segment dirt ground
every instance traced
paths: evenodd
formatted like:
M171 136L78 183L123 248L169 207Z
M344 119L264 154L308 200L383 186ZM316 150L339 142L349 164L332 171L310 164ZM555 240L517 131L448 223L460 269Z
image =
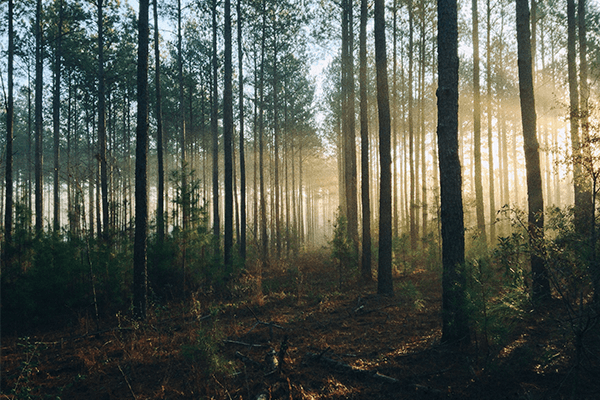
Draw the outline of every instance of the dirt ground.
M256 290L256 275L247 274L237 285L234 300L215 302L198 293L184 303L153 304L147 322L138 323L121 314L104 319L99 326L92 318L84 317L62 329L2 338L2 357L1 398L26 399L345 399L600 399L599 370L574 365L570 340L556 324L557 307L536 313L515 325L507 345L500 348L483 345L481 337L474 335L471 346L458 349L441 345L441 284L435 273L422 270L395 276L396 294L393 298L376 296L376 283L348 279L340 284L337 270L323 261L323 253L305 257L294 268L282 264L262 274L262 294Z

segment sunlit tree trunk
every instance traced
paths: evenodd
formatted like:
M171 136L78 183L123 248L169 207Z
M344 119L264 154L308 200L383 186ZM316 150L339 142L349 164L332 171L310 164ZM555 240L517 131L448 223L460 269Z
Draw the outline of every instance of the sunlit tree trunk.
M344 178L346 199L346 208L345 212L348 223L348 234L356 248L358 241L358 221L356 157L355 128L355 113L354 100L355 96L354 81L353 38L353 5L351 0L342 0L342 110L343 114L342 129L342 133L344 140Z
M63 4L62 0L58 0L59 4L57 27L57 35L55 39L54 70L53 105L53 146L54 158L53 181L54 188L53 193L53 228L56 233L60 230L60 173L60 109L61 99L60 95L62 50L61 46L62 40L62 22Z
M392 28L393 45L392 66L392 105L391 116L392 154L392 174L393 228L393 238L399 235L398 188L399 184L398 177L398 117L398 108L399 104L398 99L397 76L397 9L398 9L397 0L394 0L392 8L393 21ZM362 1L361 3L361 24L362 22Z
M224 145L224 163L225 203L224 246L224 261L227 274L231 268L232 260L233 232L233 158L232 154L233 134L233 102L232 83L233 79L232 62L232 50L231 7L230 0L224 0L225 21L224 30L225 52L224 68L223 119Z
M426 142L425 115L425 100L426 94L425 82L426 66L428 58L426 54L426 20L425 3L423 0L421 3L422 12L421 19L421 56L420 89L421 93L420 100L420 117L421 147L420 145L421 153L420 159L421 163L421 193L422 237L425 238L427 234L428 225L427 182Z
M279 163L279 121L278 114L279 110L278 97L278 64L277 19L277 14L274 9L273 24L273 132L274 138L273 142L274 152L274 185L273 189L274 193L274 208L273 208L275 224L275 231L274 233L276 245L276 251L277 259L281 258L281 240L280 217L280 204Z
M156 100L157 140L158 185L157 190L157 235L158 243L161 244L164 242L165 230L165 207L164 162L163 132L162 117L162 95L161 90L160 57L158 18L158 9L157 5L159 0L153 0L154 31L155 84Z
M99 150L100 172L101 195L102 215L102 233L105 239L108 239L110 229L109 224L108 178L107 163L107 148L106 125L105 85L104 78L104 27L103 0L97 0L98 20L98 36L97 40L98 44L98 130ZM100 231L100 224L98 230Z
M261 48L260 76L259 89L259 107L258 122L259 126L258 130L259 138L259 159L260 213L260 230L261 252L261 260L264 265L267 262L268 256L267 217L266 212L266 207L264 167L264 76L265 56L266 50L265 46L266 38L266 0L262 0L262 25Z
M417 247L418 227L416 223L416 183L414 155L415 152L414 127L413 92L413 50L414 44L413 40L414 30L413 0L409 0L408 8L409 14L409 31L408 54L408 123L409 145L408 154L409 172L410 180L409 184L410 188L410 198L408 203L409 211L410 240L411 248L414 251Z
M241 0L238 0L236 5L237 19L238 64L239 94L239 143L240 165L240 238L239 249L241 258L245 261L246 255L246 171L245 156L244 133L244 86L243 63L242 38L242 21L243 17L241 11Z
M577 79L576 50L576 10L574 0L567 0L567 53L568 75L570 107L570 131L571 137L572 155L574 162L573 166L575 215L575 224L577 231L584 233L588 226L586 220L585 206L586 200L583 175L580 159L581 159L581 142L579 130L580 120L579 97L579 91Z
M42 100L43 80L43 41L41 28L42 8L41 0L37 0L36 7L36 20L35 25L36 45L36 62L35 95L35 226L36 234L41 234L43 227L43 177L42 173L43 157L43 145L42 141L43 135L43 104Z
M212 0L211 4L212 20L212 99L211 120L212 142L212 158L213 208L213 232L215 239L215 253L219 255L220 241L220 225L219 202L218 167L218 87L217 36L217 0Z
M474 162L475 174L474 178L475 182L476 212L477 224L477 228L481 235L481 239L482 243L486 243L486 236L483 197L481 161L481 110L480 87L480 68L479 45L478 3L478 0L472 0L472 29L473 51L473 109L474 131Z
M586 0L578 0L577 20L578 24L579 54L579 83L580 87L579 108L579 119L581 131L581 137L583 142L589 142L590 129L589 118L590 113L589 102L590 93L588 79L587 44L586 13ZM581 203L583 220L588 221L588 225L594 222L592 215L594 204L592 200L591 181L590 176L582 177L582 204ZM582 152L589 154L590 148L584 148ZM587 227L588 230L592 227Z
M492 99L492 63L491 34L492 27L491 24L491 7L490 0L486 0L486 5L486 87L487 125L488 152L489 200L490 239L493 246L496 236L496 227L495 222L496 216L495 193L495 183L494 158L496 154L493 147L493 139L492 120L493 116Z
M442 341L448 343L468 343L470 339L465 293L466 280L462 268L464 261L464 232L461 167L458 152L458 69L459 65L458 44L457 0L439 0L437 5L438 15L438 93L438 124L437 128L441 194L442 252L443 275L442 280Z
M531 245L535 249L531 253L532 285L532 297L535 302L550 297L550 288L543 259L535 250L539 241L543 239L544 217L541 175L539 159L539 147L536 132L536 118L533 82L531 49L529 25L529 6L527 0L517 0L516 9L519 80L519 85L525 156L527 175L528 220Z
M361 0L359 47L360 68L359 72L360 90L360 124L361 146L361 190L362 212L362 244L361 273L364 280L372 280L371 271L371 223L369 187L369 147L368 126L369 122L368 118L367 99L367 61L366 38L368 11L367 0Z

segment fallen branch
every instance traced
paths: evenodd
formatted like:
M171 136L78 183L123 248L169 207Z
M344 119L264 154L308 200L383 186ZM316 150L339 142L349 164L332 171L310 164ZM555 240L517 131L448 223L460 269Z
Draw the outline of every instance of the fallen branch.
M374 379L383 383L395 385L402 385L402 382L398 379L380 373L376 371L366 370L361 368L355 367L340 361L334 360L331 358L322 356L329 350L329 348L320 354L311 353L307 353L306 357L311 360L322 363L339 371L351 374L363 379L366 378ZM419 384L412 383L405 385L410 388L432 394L440 395L444 393L441 390L435 389Z
M260 344L249 343L233 340L223 340L223 343L230 344L234 344L243 346L251 348L260 348L267 347L267 346Z
M241 352L237 351L236 350L235 356L239 359L245 364L248 365L248 364L253 366L256 367L261 367L261 364L258 362L242 354Z

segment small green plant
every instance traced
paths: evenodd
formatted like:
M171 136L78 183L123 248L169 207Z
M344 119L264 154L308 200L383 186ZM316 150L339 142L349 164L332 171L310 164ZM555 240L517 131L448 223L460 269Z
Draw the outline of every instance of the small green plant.
M21 371L14 386L11 391L11 394L15 396L16 399L32 399L36 397L34 394L37 388L33 387L30 380L32 374L37 367L37 358L39 355L39 343L32 342L29 337L23 337L18 340L17 346L22 349L24 357L21 363Z
M213 374L223 374L230 373L232 369L232 365L219 352L219 346L224 336L222 332L216 328L211 329L201 328L197 331L196 341L191 344L186 344L181 347L181 353L184 359L191 363L203 377L207 377Z
M422 310L425 306L424 300L422 294L412 281L401 281L394 290L397 294L399 301L401 305L407 304L413 309L417 311Z
M357 261L357 252L351 237L348 235L348 223L346 218L338 208L335 222L333 226L334 230L334 235L330 244L332 247L332 258L338 263L339 283L340 290L342 286L344 275L344 271L352 270L356 270L358 264Z

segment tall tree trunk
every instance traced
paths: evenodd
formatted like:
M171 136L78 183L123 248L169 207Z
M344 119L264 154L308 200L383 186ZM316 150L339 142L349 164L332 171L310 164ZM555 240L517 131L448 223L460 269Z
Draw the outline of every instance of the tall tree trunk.
M238 62L239 96L239 142L240 164L240 239L239 248L241 258L245 261L246 255L246 172L244 147L244 96L243 61L242 38L242 25L241 0L238 0L236 5L237 21Z
M260 230L261 252L261 260L263 264L266 264L268 257L267 217L266 212L265 182L264 175L264 76L265 56L266 50L265 46L266 38L266 0L262 0L262 25L261 48L261 54L259 90L259 112L258 116L259 132L259 161L260 211Z
M217 0L212 0L211 4L212 16L212 97L211 125L213 150L212 155L212 172L213 194L213 233L215 237L215 253L218 254L220 246L220 226L219 203L218 165L218 88L217 37Z
M371 221L369 187L369 140L368 129L367 78L367 54L366 45L368 10L367 0L361 0L361 8L359 44L360 50L359 49L360 67L359 71L360 91L360 117L361 151L361 190L362 212L362 245L361 272L363 279L369 281L372 279L371 262Z
M496 216L495 193L495 184L494 159L495 153L493 149L492 114L492 73L491 34L491 7L490 0L486 0L486 86L486 93L487 97L486 101L487 111L487 130L488 142L489 196L489 204L490 238L492 246L496 238L495 222Z
M275 233L274 231L275 238L277 259L281 258L281 241L280 218L280 195L279 172L279 121L278 114L279 110L278 103L278 72L277 68L278 64L277 21L277 14L274 9L273 24L273 129L274 141L273 139L274 153L274 205Z
M157 235L158 243L161 244L164 242L165 232L165 199L164 170L163 136L162 113L161 77L160 70L160 56L158 20L158 0L153 0L153 6L154 28L155 83L156 101L157 137L158 186L157 189Z
M233 78L232 67L232 43L231 20L231 4L230 0L224 0L224 6L225 18L224 31L225 50L224 71L223 115L224 145L224 170L225 198L224 245L224 261L227 275L230 271L232 263L233 229L233 158L232 154L233 132L233 105L232 82Z
M36 25L35 29L36 39L36 52L35 107L35 226L36 234L41 234L43 227L43 177L42 173L43 157L43 108L42 94L43 88L43 42L41 21L42 7L41 0L37 0L36 7Z
M5 217L4 222L5 244L3 258L5 267L8 263L10 255L10 248L12 244L13 208L13 133L14 111L14 24L14 7L13 0L8 0L8 79L8 93L6 113L6 155L5 178L6 187L5 196Z
M388 81L387 76L387 63L385 33L385 0L375 0L374 28L375 32L375 52L377 76L377 98L379 123L380 157L381 172L380 179L380 194L379 243L378 294L393 295L392 264L392 231L391 174L391 153L390 144L391 134Z
M399 229L398 198L398 188L399 184L398 179L398 134L397 130L398 126L398 107L397 68L397 11L398 9L397 0L393 0L392 12L393 16L392 33L393 40L392 71L392 115L391 117L392 153L393 160L392 167L392 181L393 221L393 237L398 236ZM362 20L362 1L361 3L361 24Z
M579 46L579 83L580 87L579 108L579 120L581 131L582 143L589 143L590 130L589 117L590 113L589 102L590 93L588 80L587 43L586 14L586 0L578 0L578 9L577 14ZM590 178L587 176L582 178L581 186L583 191L582 196L582 212L584 220L588 221L587 233L591 228L588 223L594 223L594 219L590 217L594 211L594 203L592 200L592 195ZM585 148L581 150L586 154L586 159L590 149Z
M459 65L458 44L457 0L439 0L437 8L438 12L438 93L438 123L437 127L441 198L442 262L443 266L442 289L442 341L448 343L468 343L470 338L465 291L466 280L461 267L464 263L464 231L461 168L458 151L458 69Z
M487 243L486 235L484 211L482 179L481 158L481 110L480 87L480 68L479 45L478 3L478 0L472 0L472 23L473 27L472 31L473 51L473 109L474 131L474 156L476 209L477 227L482 243Z
M53 228L56 233L60 230L60 182L59 184L60 170L60 103L61 67L62 50L61 46L62 40L62 24L63 4L62 0L58 0L59 2L57 35L55 39L54 70L53 105L53 131L54 159L53 182L54 187L53 194L54 198L53 211Z
M138 32L137 94L137 108L136 159L136 188L134 258L133 310L135 318L143 320L146 318L147 300L147 250L148 216L147 167L148 141L148 76L149 8L149 0L140 0L139 7Z
M409 219L410 229L410 242L412 250L416 250L417 246L418 228L416 221L416 183L414 155L415 151L414 130L413 88L413 53L414 41L413 43L414 28L413 1L409 0L408 9L409 7L409 28L408 61L408 114L409 152L408 156L410 181Z
M348 234L356 249L358 244L357 197L356 150L355 137L355 113L354 100L355 96L354 81L353 40L353 19L352 0L342 0L342 80L343 115L344 117L342 130L344 139L344 176L346 199L346 209L345 211L348 223Z
M536 117L533 81L531 48L529 24L529 6L527 0L517 0L516 7L519 81L521 111L523 129L525 160L527 173L528 203L528 219L530 239L532 250L531 255L532 281L532 297L535 303L551 296L550 287L543 259L537 254L536 247L543 238L544 221L541 173L539 159L539 147L536 132Z
M101 191L102 213L102 231L104 239L108 239L110 227L109 226L109 212L108 189L107 154L106 120L105 99L104 64L104 32L103 24L104 20L103 11L103 0L97 0L98 20L98 111L98 127L99 151L100 171Z
M190 195L187 181L188 177L188 170L186 150L187 141L186 138L186 123L185 118L184 95L183 66L182 41L182 11L181 0L178 0L177 29L177 63L178 85L179 95L178 114L179 134L181 157L181 193L182 221L184 237L187 235L187 231L189 227L189 223ZM182 263L182 270L185 275L186 251L186 245L185 242L183 246Z
M575 225L578 232L585 233L588 227L587 220L588 217L585 212L586 198L581 160L581 140L579 132L580 117L579 100L579 94L577 78L576 47L576 10L574 0L567 0L567 53L568 75L570 107L570 128L573 164L573 177L574 181Z

